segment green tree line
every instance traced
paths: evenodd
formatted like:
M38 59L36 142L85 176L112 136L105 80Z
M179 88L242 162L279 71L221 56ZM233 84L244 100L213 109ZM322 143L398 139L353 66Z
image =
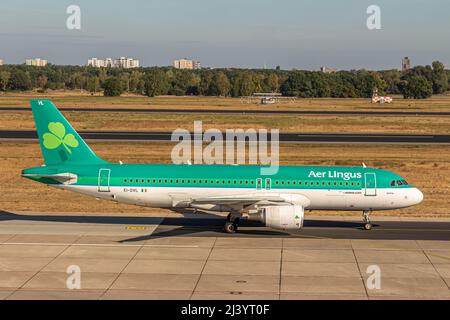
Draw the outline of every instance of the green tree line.
M341 71L329 74L313 71L266 69L216 69L182 70L166 67L161 67L130 69L100 68L76 66L65 66L49 65L45 67L37 67L21 65L8 65L0 66L0 91L20 91L37 90L43 92L47 90L75 90L88 91L93 94L102 93L107 96L118 96L125 92L140 94L149 96L170 95L179 95L229 96L234 97L249 96L257 92L278 92L286 96L310 98L319 97L346 98L369 98L376 87L380 94L401 94L406 98L424 99L434 94L440 94L449 90L450 71L439 61L434 61L432 65L418 66L404 72L396 70L373 71L361 70Z

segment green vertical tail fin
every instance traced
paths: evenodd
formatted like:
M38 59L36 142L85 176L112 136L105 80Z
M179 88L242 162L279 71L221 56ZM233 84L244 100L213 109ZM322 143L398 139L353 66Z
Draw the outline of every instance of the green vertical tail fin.
M70 164L78 165L79 164L105 164L106 162L97 156L89 147L50 100L31 100L30 102L35 121L36 127L45 164L47 165Z

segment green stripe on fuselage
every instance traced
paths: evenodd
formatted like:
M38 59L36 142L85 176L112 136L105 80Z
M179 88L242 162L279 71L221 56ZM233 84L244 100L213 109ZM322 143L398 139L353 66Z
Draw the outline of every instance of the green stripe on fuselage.
M257 179L262 179L262 187L266 188L266 179L270 179L271 189L340 189L357 190L365 187L365 173L376 173L376 188L390 188L392 180L404 180L401 176L386 170L360 167L314 166L280 166L277 175L261 175L261 166L243 165L239 166L229 165L182 165L160 164L106 164L101 166L95 165L71 166L51 166L26 169L23 173L42 174L73 173L79 176L76 185L86 185L97 186L99 179L99 169L110 169L110 186L151 187L206 187L229 188L257 188ZM408 185L397 187L401 188L412 187Z

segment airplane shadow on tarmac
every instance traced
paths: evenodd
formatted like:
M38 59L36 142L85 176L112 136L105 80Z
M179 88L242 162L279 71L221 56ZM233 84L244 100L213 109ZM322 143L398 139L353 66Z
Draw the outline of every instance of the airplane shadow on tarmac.
M268 228L257 222L242 220L237 234L229 234L222 232L226 217L221 217L203 214L194 214L188 211L180 212L183 216L177 217L112 216L98 216L51 214L20 214L0 210L0 226L3 221L48 222L82 224L114 225L126 228L132 226L150 226L156 226L147 234L141 232L130 238L122 232L118 233L126 238L117 243L130 243L161 238L189 236L202 237L241 237L306 238L351 239L417 240L441 240L450 241L450 221L381 221L377 224L373 224L373 231L363 231L363 223L358 221L341 221L320 219L314 220L307 217L301 230L285 232Z
M227 234L222 231L225 218L215 216L199 217L194 214L190 215L184 211L184 217L161 217L117 216L96 216L74 215L48 215L40 214L36 215L18 214L0 210L0 221L24 221L47 222L72 223L101 224L124 225L159 225L151 234L123 240L119 242L134 242L165 237L180 236L219 236L235 236L235 234ZM297 236L300 234L293 232L285 232L267 228L258 222L244 220L240 224L240 229L236 235L241 236L284 237ZM305 220L304 225L305 228L330 228L361 229L361 223L346 221L322 220Z

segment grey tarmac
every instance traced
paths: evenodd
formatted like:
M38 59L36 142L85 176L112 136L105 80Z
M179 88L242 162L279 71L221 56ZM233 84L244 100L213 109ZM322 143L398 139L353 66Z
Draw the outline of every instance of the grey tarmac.
M256 224L244 223L237 234L230 235L220 232L224 219L201 215L188 215L184 217L165 217L121 216L54 214L25 214L2 212L0 216L0 299L245 299L450 299L450 220L373 217L374 229L370 231L362 230L360 221L354 217L323 217L307 216L304 230L288 233L269 229ZM76 265L81 269L80 289L67 289L67 267ZM368 286L372 266L377 266L381 273L381 285L379 289Z

